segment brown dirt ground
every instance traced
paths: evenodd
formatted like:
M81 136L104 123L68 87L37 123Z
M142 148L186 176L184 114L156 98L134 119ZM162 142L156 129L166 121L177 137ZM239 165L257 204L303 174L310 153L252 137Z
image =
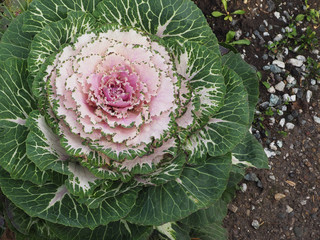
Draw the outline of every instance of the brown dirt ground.
M246 192L238 191L237 196L230 205L237 208L236 212L229 211L224 223L224 227L228 228L229 240L244 240L248 239L263 240L288 239L320 240L320 194L319 190L320 184L320 125L314 122L313 117L316 113L320 116L320 91L314 91L311 102L307 103L304 96L296 102L288 105L288 112L299 111L298 117L293 121L295 128L289 131L286 137L279 135L278 131L283 130L278 123L281 117L276 117L276 122L273 126L269 125L268 117L263 123L269 132L268 136L262 134L262 143L265 148L270 141L281 139L283 143L280 155L270 159L271 170L261 170L251 169L247 171L256 173L263 185L262 189L256 186L254 182L243 181L249 187ZM228 1L228 8L232 11L240 9L246 10L246 14L235 18L237 22L233 25L228 21L223 20L223 17L214 18L209 15L213 11L222 11L222 5L220 0L199 0L195 3L202 9L219 40L224 41L226 33L230 30L236 31L240 29L245 33L249 32L250 46L238 46L239 52L246 51L245 60L256 67L262 74L262 82L270 77L270 71L266 72L261 69L269 62L262 59L262 55L269 52L266 46L251 38L253 32L266 20L275 27L269 31L271 37L264 37L266 43L280 33L281 28L289 25L275 17L274 11L280 12L282 17L285 9L293 17L302 12L303 0L288 0L284 1L274 0L275 10L268 12L268 0ZM260 83L260 95L261 102L268 101L270 95L264 86ZM316 0L308 0L310 7L320 11L320 2ZM259 229L255 229L250 225L255 218L260 224ZM286 196L280 200L275 200L275 194L281 193ZM320 26L314 26L317 32L317 38L320 39ZM294 210L290 213L286 213L287 205ZM304 51L303 56L311 56L310 52ZM309 88L300 83L304 92ZM271 173L275 177L275 181L270 178ZM306 200L306 205L301 204L302 200Z

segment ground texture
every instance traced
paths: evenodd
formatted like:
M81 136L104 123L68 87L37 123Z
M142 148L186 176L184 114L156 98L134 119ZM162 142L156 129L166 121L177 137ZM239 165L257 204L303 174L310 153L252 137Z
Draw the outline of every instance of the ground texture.
M232 22L218 18L211 17L211 12L216 11L224 12L220 0L197 0L197 5L202 9L219 41L225 41L225 36L229 30L236 31L236 38L250 40L252 44L248 46L242 45L236 46L237 50L242 53L245 60L257 68L262 75L260 87L260 99L257 109L255 122L253 126L253 133L261 142L270 158L270 170L263 170L249 169L245 180L241 184L237 196L229 206L229 211L223 225L228 229L230 240L254 239L259 240L292 239L316 240L320 239L320 110L320 66L319 61L320 21L308 21L306 16L310 15L310 9L320 10L320 2L316 0L309 0L307 3L301 0L289 0L285 1L269 0L245 0L228 2L228 11L243 10L247 12L243 15L234 17ZM299 14L304 14L305 18L301 21L294 21ZM289 34L294 31L298 32L295 37Z

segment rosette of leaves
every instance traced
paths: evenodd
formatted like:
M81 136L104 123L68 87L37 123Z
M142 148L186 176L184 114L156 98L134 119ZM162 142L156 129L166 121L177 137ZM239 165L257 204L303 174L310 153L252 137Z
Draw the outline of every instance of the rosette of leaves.
M226 213L226 204L230 201L246 167L267 167L266 157L260 145L249 132L258 95L258 81L255 70L242 60L238 54L231 53L221 56L218 43L200 10L189 0L162 0L156 1L134 0L34 0L26 11L13 20L1 39L0 48L0 121L1 125L0 170L0 187L7 200L5 217L19 239L188 239L193 236L203 239L223 239L227 236L220 224Z

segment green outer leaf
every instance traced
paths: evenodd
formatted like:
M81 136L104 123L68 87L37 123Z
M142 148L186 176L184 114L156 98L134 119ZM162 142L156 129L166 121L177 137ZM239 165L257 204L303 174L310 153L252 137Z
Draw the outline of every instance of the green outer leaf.
M25 211L29 215L33 217L38 217L54 223L59 223L68 226L81 228L85 227L94 228L100 225L105 225L112 221L116 221L126 216L131 209L135 204L135 200L137 196L137 190L132 190L114 197L109 198L102 202L101 207L94 209L89 209L85 204L79 204L66 190L64 185L60 186L50 183L46 183L39 186L27 181L15 180L10 177L7 172L0 168L0 185L3 193L17 206Z
M29 131L25 125L27 116L34 106L34 101L29 92L28 87L25 81L26 71L25 60L14 58L12 58L3 63L0 67L0 129L1 127L0 136L0 164L6 171L10 172L11 177L15 179L21 179L31 181L38 184L44 183L48 177L47 173L39 169L27 158L25 142Z
M14 125L12 123L12 126L8 126L4 128L0 129L0 166L10 173L11 178L16 179L21 179L25 181L30 181L36 184L41 184L45 183L49 176L47 172L41 170L27 157L26 150L25 142L28 134L28 129L24 126L18 124Z
M13 20L10 24L8 29L6 30L1 39L0 48L0 61L5 61L9 58L14 57L26 59L28 56L29 50L29 46L31 42L32 36L31 34L23 32L22 30L23 18L25 14L26 13L23 13Z
M247 132L243 140L232 150L233 160L233 164L242 164L248 167L264 168L268 169L268 159L261 145L253 135L249 132Z
M93 230L86 228L72 228L61 225L49 223L50 228L54 231L59 238L63 240L67 239L70 240L114 240L147 240L151 234L153 230L151 226L140 226L132 224L123 220L109 223L107 226L99 226Z
M185 218L179 221L189 226L196 227L201 227L215 222L218 223L222 223L222 222L225 217L227 213L227 203L221 199L217 201L212 205L208 208L204 209L201 209Z
M47 24L61 20L67 17L67 13L74 11L88 12L91 13L94 11L95 7L101 0L33 0L29 7L27 12L26 12L24 20L23 31L28 32L35 34L41 31Z
M34 99L31 95L27 84L25 80L27 75L26 74L26 61L21 59L13 58L1 63L0 68L0 126L6 127L7 126L12 126L12 124L17 124L24 125L26 119L28 115L35 107Z
M51 54L59 50L65 43L69 43L75 39L75 35L84 33L88 31L97 27L95 23L95 18L90 14L82 12L69 12L67 18L60 21L54 22L47 25L37 34L35 36L31 44L30 48L30 52L28 58L28 68L32 76L36 76L38 73L42 65Z
M206 46L215 51L217 50L217 40L211 29L208 25L206 20L199 8L191 1L181 0L159 0L155 1L133 0L125 0L121 1L117 0L106 0L97 5L97 9L93 14L103 23L118 23L125 26L130 26L139 28L146 32L156 35L166 40L171 39L180 43L188 41L195 41Z
M167 222L176 221L185 217L199 209L207 207L220 198L226 186L230 169L230 154L220 157L207 159L206 164L191 167L186 166L181 174L180 178L157 187L149 187L144 189L140 192L136 203L132 210L126 218L130 222L143 225L161 225Z
M189 234L190 229L189 227L178 222L169 222L171 223L166 223L160 226L158 226L157 225L156 230L163 235L165 235L168 239L173 240L188 240L190 239Z
M227 240L228 237L227 230L220 225L222 224L216 223L212 223L212 224L193 229L193 231L191 235L191 237L196 238L198 238L202 240Z
M232 52L229 52L229 53L223 56L222 59L222 63L227 66L231 68L233 70L242 78L243 82L244 85L248 93L249 107L249 121L250 125L253 120L254 116L255 107L258 101L259 93L259 80L257 75L257 71L250 65L243 60L240 54L236 54Z
M41 219L37 218L33 218L28 215L22 210L6 199L5 204L6 214L6 218L11 225L16 236L16 239L20 239L25 240L25 239L32 240L49 240L49 239L53 240L57 239L45 221Z
M223 67L223 73L227 88L225 101L223 106L218 113L214 115L204 127L190 136L185 146L190 155L189 160L190 163L194 163L204 161L207 153L212 156L217 156L225 154L230 151L241 141L248 129L248 106L247 93L243 85L242 80L235 72L227 67Z

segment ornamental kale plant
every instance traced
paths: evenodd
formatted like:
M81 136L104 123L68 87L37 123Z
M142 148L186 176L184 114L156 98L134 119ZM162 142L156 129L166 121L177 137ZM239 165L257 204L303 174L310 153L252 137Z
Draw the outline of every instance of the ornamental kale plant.
M7 222L16 233L17 239L183 239L226 239L226 233L221 224L227 210L227 204L233 197L238 183L242 178L246 167L267 167L267 161L262 148L249 131L258 97L258 79L255 70L241 59L239 54L230 53L221 56L217 40L201 12L192 1L184 0L34 0L26 11L13 20L1 39L0 48L0 133L0 188L6 199L4 203Z

